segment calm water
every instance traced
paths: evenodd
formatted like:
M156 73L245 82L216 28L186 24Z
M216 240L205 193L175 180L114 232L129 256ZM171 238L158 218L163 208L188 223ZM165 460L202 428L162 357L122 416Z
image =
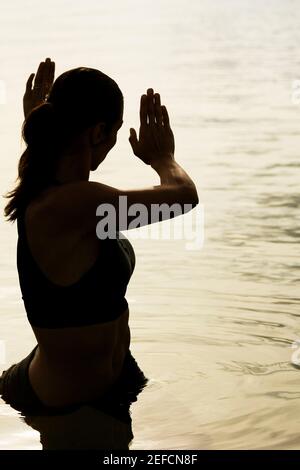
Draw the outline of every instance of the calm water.
M58 74L69 68L81 65L96 67L115 78L123 90L126 106L123 126L116 146L107 160L91 179L122 187L138 187L158 183L156 175L132 156L128 141L129 127L138 125L139 96L150 86L159 91L172 119L178 160L195 180L205 212L205 242L202 250L187 251L184 241L134 240L138 264L127 294L131 310L132 351L150 382L132 406L133 432L132 449L300 449L300 371L291 365L292 344L300 335L299 187L300 109L292 100L292 82L300 78L300 10L297 0L202 0L150 0L114 0L110 2L53 0L46 2L13 0L1 5L0 34L1 78L6 85L7 101L0 108L1 137L0 178L2 194L12 185L20 152L21 101L26 79L42 59L49 56L56 61ZM15 264L16 228L1 219L0 239L0 327L7 355L0 370L28 354L35 344L21 301ZM0 402L0 449L41 449L39 428L65 429L65 434L79 422L78 441L84 428L91 447L99 445L94 439L114 426L123 427L88 409L81 417L55 418L46 424L37 420L29 426L10 407Z

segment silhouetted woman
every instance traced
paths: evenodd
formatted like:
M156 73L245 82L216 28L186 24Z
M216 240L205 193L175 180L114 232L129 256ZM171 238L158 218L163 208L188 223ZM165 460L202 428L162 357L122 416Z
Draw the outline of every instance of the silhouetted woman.
M123 96L116 82L99 70L82 67L69 70L58 77L52 85L54 74L54 63L48 59L40 64L33 86L34 73L29 77L24 98L25 121L23 125L23 135L27 147L20 159L18 185L7 195L10 199L4 213L11 222L17 220L18 232L17 262L21 289L26 312L38 344L26 358L3 373L0 387L3 398L15 408L28 412L43 406L54 411L116 394L121 387L139 376L141 383L146 380L141 371L126 373L137 365L130 353L129 309L125 296L126 288L135 265L134 251L128 240L120 235L119 230L126 229L133 219L126 214L119 214L119 196L127 196L127 207L141 202L150 213L152 204L177 203L193 208L198 202L197 192L191 179L174 159L174 140L166 108L160 104L160 96L151 89L141 97L139 139L134 129L130 129L129 140L135 155L155 170L160 178L160 185L143 189L123 190L89 180L90 172L96 169L116 143L118 131L123 123ZM108 204L116 210L117 227L112 222L108 238L96 236L96 226L100 219L96 215L97 206ZM143 223L157 222L150 217Z

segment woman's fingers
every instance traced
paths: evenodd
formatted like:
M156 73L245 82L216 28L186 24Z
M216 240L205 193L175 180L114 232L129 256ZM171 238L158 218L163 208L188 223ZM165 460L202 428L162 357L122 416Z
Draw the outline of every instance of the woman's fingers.
M130 137L129 137L132 142L137 142L137 136L136 132L134 128L130 128Z
M45 64L45 76L44 78L46 86L50 89L50 88L52 85L54 80L55 64L56 63L52 62L50 58L47 58Z
M147 91L148 112L149 125L153 125L155 123L154 106L154 102L153 89L151 88L150 87Z
M26 84L26 93L30 92L32 89L32 87L33 79L35 75L33 72L29 77Z
M138 145L137 135L135 130L134 128L130 128L130 132L129 141L132 147L134 153L136 154Z
M147 91L147 95L143 94L141 97L140 106L140 120L141 126L149 125L152 126L156 124L158 126L162 126L170 128L170 124L168 112L165 105L161 105L161 100L159 92L154 94L153 88L149 88Z
M141 125L147 125L147 97L144 93L141 97L140 106L140 121Z
M45 61L40 63L36 74L35 79L34 85L37 89L41 88L46 89L48 88L53 84L55 66L54 61L53 63L49 57Z
M38 88L42 85L44 78L45 62L41 62L39 65L35 78L34 86Z
M55 63L53 62L51 62L50 69L50 79L52 85L54 81L55 71Z
M155 103L154 107L155 111L155 116L156 122L158 125L162 125L162 112L161 108L160 95L157 93L154 94Z
M147 95L142 95L141 106L141 112L144 114L141 118L141 123L146 124L152 125L156 124L161 126L163 121L163 114L161 105L160 94L158 93L154 93L153 89L149 88L147 91ZM148 120L146 119L148 115Z
M166 106L162 105L164 106L161 107L162 111L163 122L164 126L169 128L170 126L169 117L168 112Z

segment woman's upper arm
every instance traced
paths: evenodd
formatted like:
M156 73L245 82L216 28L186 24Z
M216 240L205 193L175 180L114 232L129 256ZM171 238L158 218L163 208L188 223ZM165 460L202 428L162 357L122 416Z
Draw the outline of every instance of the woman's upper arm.
M195 195L195 189L188 185L167 185L155 186L142 189L121 190L98 182L83 181L63 185L55 194L55 206L66 223L82 227L84 231L95 230L96 225L102 217L108 221L110 217L115 219L117 230L126 230L140 226L146 225L160 221L169 219L187 212L197 205L199 199Z

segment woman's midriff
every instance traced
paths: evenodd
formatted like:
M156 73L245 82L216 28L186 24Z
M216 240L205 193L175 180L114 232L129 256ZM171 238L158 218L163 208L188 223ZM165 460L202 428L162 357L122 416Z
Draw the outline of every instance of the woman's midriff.
M39 345L29 367L29 380L35 393L42 403L48 406L64 406L83 401L89 401L100 397L110 388L120 375L124 361L130 345L130 331L128 323L129 313L127 309L120 317L112 322L80 328L59 330L49 330L32 327ZM111 354L105 357L101 348L101 341L106 343L110 341L113 345ZM99 346L97 351L97 341L99 341Z

